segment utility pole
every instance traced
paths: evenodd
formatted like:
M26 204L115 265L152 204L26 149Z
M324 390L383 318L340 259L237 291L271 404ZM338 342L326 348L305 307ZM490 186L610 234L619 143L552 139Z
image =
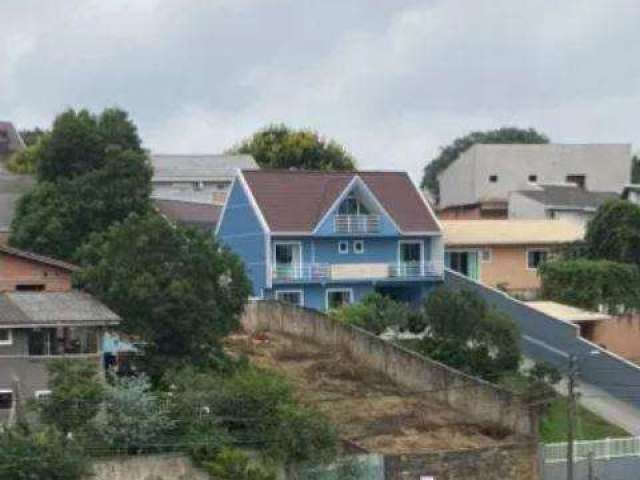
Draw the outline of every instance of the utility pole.
M576 395L575 390L578 372L578 360L576 354L571 354L569 358L568 387L568 401L567 408L568 420L567 443L567 480L574 480L574 451L576 408Z
M589 452L588 457L588 480L597 480L595 479L594 470L594 454L593 452Z

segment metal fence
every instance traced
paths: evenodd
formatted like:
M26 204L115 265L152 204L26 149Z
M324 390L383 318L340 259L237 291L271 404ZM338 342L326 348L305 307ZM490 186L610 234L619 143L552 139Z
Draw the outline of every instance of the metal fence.
M574 462L587 459L591 453L593 459L607 459L635 456L640 457L640 437L628 437L626 438L618 438L589 441L578 441L574 442ZM567 443L563 442L543 445L542 449L543 457L545 463L567 462Z

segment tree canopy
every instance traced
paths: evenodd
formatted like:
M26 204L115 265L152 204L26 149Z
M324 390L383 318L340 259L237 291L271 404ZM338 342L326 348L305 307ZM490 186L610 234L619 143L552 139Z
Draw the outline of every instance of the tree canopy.
M219 340L238 326L238 319L250 292L250 285L241 262L235 255L219 246L211 236L191 229L171 225L159 215L151 213L144 215L131 215L123 222L114 225L101 234L96 234L79 251L78 258L84 269L78 276L79 282L122 317L121 330L136 336L146 343L144 353L146 368L150 374L157 374L175 362L181 360L201 364L219 358Z
M316 132L309 130L293 130L284 125L271 125L257 132L237 146L230 150L234 153L251 154L261 168L320 170L324 171L343 170L355 170L355 162L351 155L340 145L333 140L327 140L323 138Z
M640 206L624 200L612 200L600 207L593 219L589 222L585 238L587 255L591 258L634 264L640 266Z
M421 187L429 190L436 200L439 196L439 187L437 176L458 158L463 153L473 145L478 143L485 144L511 144L522 143L533 144L548 143L549 139L546 135L538 132L534 128L522 129L514 127L504 127L495 130L481 131L474 131L464 136L456 138L453 142L441 149L440 153L425 166Z
M71 109L59 116L54 123L53 130L37 143L26 150L32 157L31 162L37 166L38 182L34 189L23 196L18 203L11 230L10 243L15 246L64 259L72 259L78 247L88 240L92 233L101 232L115 222L123 220L131 213L144 213L150 209L150 199L152 170L146 155L141 149L135 126L129 121L125 112L109 108L97 117L83 110L77 113Z
M425 300L424 309L426 333L420 344L419 348L425 355L455 368L491 381L495 381L505 374L517 371L520 362L519 333L513 320L488 306L484 300L471 291L455 291L442 288L431 293Z

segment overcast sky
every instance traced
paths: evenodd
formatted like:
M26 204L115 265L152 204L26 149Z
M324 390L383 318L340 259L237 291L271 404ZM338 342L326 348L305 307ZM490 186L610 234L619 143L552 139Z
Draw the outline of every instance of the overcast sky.
M527 1L523 0L193 0L0 0L0 120L12 120L21 128L49 125L55 114L68 107L87 107L94 110L116 105L128 110L139 127L146 147L161 153L219 153L266 124L280 121L294 127L310 127L343 144L357 159L361 168L404 169L418 181L424 164L452 139L469 131L509 125L538 128L557 142L622 142L640 145L640 1L634 0Z

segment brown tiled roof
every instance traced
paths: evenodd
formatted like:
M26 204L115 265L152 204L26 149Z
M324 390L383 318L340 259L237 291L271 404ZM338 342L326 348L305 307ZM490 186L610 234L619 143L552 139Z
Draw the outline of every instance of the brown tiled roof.
M439 230L435 217L425 204L418 191L406 173L402 172L371 171L355 172L329 172L274 170L243 170L243 175L270 229L275 232L311 232L356 175L360 177L403 232L433 232Z
M177 200L163 199L152 199L157 210L171 221L185 225L196 226L208 229L214 228L218 220L222 207L218 205Z
M43 263L52 266L73 272L81 270L78 266L67 262L50 257L11 247L5 244L0 244L0 253L4 253L8 255L11 255L39 263Z

